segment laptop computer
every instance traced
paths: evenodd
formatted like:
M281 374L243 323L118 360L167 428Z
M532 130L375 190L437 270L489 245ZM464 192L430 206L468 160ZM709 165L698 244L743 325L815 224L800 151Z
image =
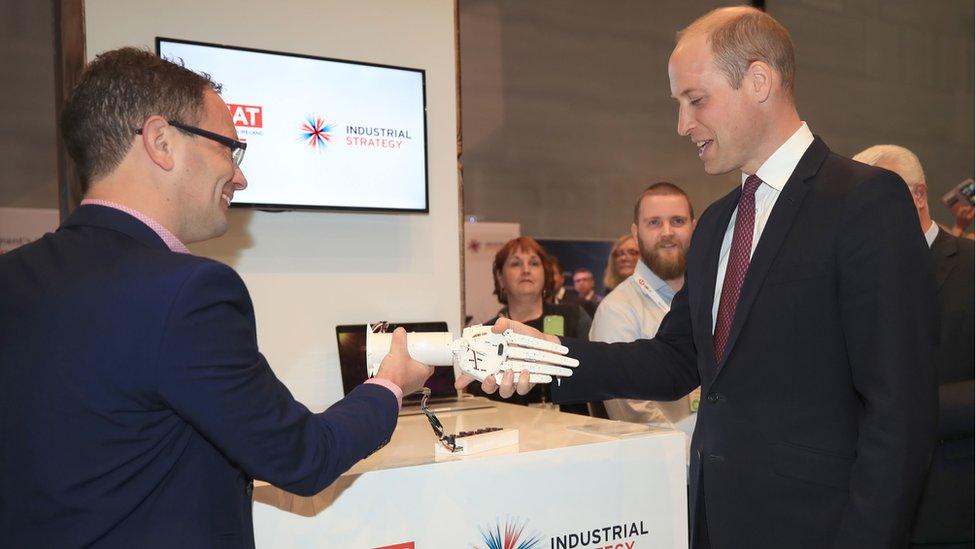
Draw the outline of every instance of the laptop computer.
M366 352L366 324L336 325L336 332L343 389L343 395L347 394L367 379ZM435 371L424 385L432 391L428 403L428 408L436 413L482 408L496 407L494 403L486 399L465 394L460 396L454 386L455 378L453 366L435 366ZM388 332L402 326L407 332L448 332L447 322L417 322L415 323L388 323ZM422 396L420 392L404 396L400 415L420 414L420 401Z

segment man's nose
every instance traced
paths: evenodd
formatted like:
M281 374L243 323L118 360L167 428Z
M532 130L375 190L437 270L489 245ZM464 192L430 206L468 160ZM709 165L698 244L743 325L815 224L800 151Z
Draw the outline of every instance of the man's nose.
M678 116L677 133L681 136L685 136L689 135L694 125L693 117L687 112L687 108L681 105L678 110Z
M246 178L243 173L242 169L237 165L232 181L235 191L241 191L247 188L248 183Z

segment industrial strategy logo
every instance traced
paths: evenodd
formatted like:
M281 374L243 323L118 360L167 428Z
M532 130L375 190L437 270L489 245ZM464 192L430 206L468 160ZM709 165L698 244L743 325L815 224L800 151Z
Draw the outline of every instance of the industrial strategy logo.
M309 149L320 151L335 145L343 145L350 148L367 149L391 152L403 149L413 138L409 129L390 127L367 126L362 124L351 124L344 127L344 135L336 122L330 122L326 117L315 115L309 115L299 124L299 138Z
M474 549L542 549L542 535L537 532L527 533L526 528L528 521L521 521L516 518L506 518L504 524L499 520L492 524L480 528L483 545L474 545Z
M651 535L643 520L616 524L611 524L567 532L547 537L537 531L528 533L528 520L508 517L504 521L496 520L494 524L480 527L481 543L472 545L472 549L635 549L639 547L639 542L646 536Z
M332 141L332 134L335 125L327 121L322 117L311 115L305 118L300 126L300 138L310 149L320 151L324 150Z

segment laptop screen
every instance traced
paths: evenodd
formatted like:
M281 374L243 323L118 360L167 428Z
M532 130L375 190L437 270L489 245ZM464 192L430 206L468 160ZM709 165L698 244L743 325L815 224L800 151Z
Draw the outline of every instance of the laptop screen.
M336 330L340 367L343 386L343 394L346 395L356 387L367 379L366 354L366 328L364 323L353 325L337 325ZM431 397L455 397L457 393L454 387L455 378L453 366L436 366L433 374L424 385L431 390ZM408 332L448 332L447 322L419 322L417 323L388 323L389 331L401 326ZM419 402L421 397L420 392L404 397L404 403Z

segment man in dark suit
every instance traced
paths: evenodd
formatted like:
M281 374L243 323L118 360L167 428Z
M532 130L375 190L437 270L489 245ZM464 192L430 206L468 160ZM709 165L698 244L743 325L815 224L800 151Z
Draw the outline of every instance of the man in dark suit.
M896 175L837 156L802 123L794 104L794 52L787 30L760 10L738 6L712 11L681 32L668 66L672 95L678 103L678 133L691 139L709 175L741 171L743 184L710 206L699 218L689 250L686 281L654 339L613 345L562 340L582 365L551 391L556 402L614 398L674 400L701 384L703 396L691 448L690 483L693 548L887 548L904 546L932 447L937 402L930 357L934 343L934 285L925 247L905 185ZM507 373L500 388L504 395L516 389Z
M325 412L314 414L297 402L272 372L257 347L253 306L241 278L227 265L189 254L184 244L218 236L226 230L229 200L247 184L239 165L244 149L216 83L144 51L129 48L103 53L86 70L63 110L62 133L86 190L85 199L57 232L0 257L0 504L0 538L5 547L252 547L251 497L253 477L299 494L314 494L388 440L395 426L401 395L418 389L432 369L409 358L401 330L376 379L360 386Z
M974 241L949 234L930 218L925 175L918 157L908 149L895 145L875 145L857 154L853 160L890 170L904 179L912 196L922 231L929 246L935 271L939 309L939 342L934 361L939 399L937 442L912 531L913 547L937 547L941 549L972 547L974 539L974 501L976 497L974 469L974 410L976 406L974 378L976 359L974 352Z

